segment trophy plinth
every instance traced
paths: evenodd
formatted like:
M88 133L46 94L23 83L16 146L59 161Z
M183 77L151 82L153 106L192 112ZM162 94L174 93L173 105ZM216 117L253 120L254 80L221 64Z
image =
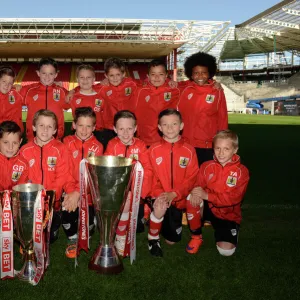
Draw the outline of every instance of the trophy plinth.
M91 157L87 159L87 164L88 176L98 227L100 234L100 242L89 264L89 269L94 270L99 273L104 274L115 274L120 273L123 269L122 259L120 258L114 245L115 239L115 231L126 197L127 188L129 184L132 167L132 159L113 156L102 156L100 157Z

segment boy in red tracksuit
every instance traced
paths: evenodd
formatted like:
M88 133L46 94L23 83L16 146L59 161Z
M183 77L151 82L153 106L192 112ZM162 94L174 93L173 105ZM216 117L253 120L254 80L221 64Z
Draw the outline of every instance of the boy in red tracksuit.
M80 107L75 110L73 125L74 130L75 128L75 134L64 138L63 142L69 150L70 163L72 170L72 174L77 183L79 184L79 167L82 159L93 156L101 156L103 153L103 147L101 143L97 141L97 140L93 134L96 124L96 115L91 107ZM65 229L68 230L69 243L65 253L68 258L76 258L76 248L78 224L78 208L74 212L69 213L65 211L62 212L62 224ZM95 227L94 219L95 215L92 200L89 196L88 202L89 206L89 225L90 237Z
M167 80L167 68L164 62L160 60L152 60L148 67L148 74L149 82L146 86L138 88L135 94L135 112L138 122L138 137L144 141L148 147L161 140L157 126L159 113L164 110L170 108L176 108L179 100L180 92L179 88L171 88Z
M40 79L39 83L28 86L22 87L21 91L21 95L23 96L24 105L26 105L28 109L26 124L26 134L28 140L32 140L34 136L32 128L32 121L34 116L36 112L42 109L52 110L56 114L58 121L57 136L60 140L64 134L64 114L63 109L67 109L70 107L65 103L65 99L67 92L65 89L55 84L54 81L58 74L58 69L57 62L51 58L42 58L39 63L37 74Z
M188 57L184 65L186 75L191 81L182 91L178 105L178 109L182 115L185 124L182 136L187 139L191 145L196 148L199 165L205 161L213 159L213 155L212 142L213 138L217 132L228 128L228 118L226 102L223 90L215 88L212 79L217 69L216 58L206 53L199 52Z
M150 161L153 169L153 183L151 192L152 198L156 198L154 205L154 210L151 214L150 219L150 224L148 236L149 250L152 255L157 256L162 256L162 251L160 246L159 235L161 231L168 244L173 244L181 240L182 224L182 211L186 206L186 198L195 184L196 178L198 171L198 164L195 149L190 145L179 135L184 125L182 121L180 113L174 109L168 109L163 111L159 115L159 122L158 127L163 135L163 139L159 142L151 146L149 150Z
M95 114L96 118L95 130L98 131L103 129L103 99L101 99L99 94L95 90L93 85L95 81L95 72L93 67L89 65L80 65L77 69L77 78L79 86L79 89L74 95L70 101L69 105L70 104L72 111L73 118L75 118L75 110L80 107L91 107Z
M7 190L11 190L14 185L27 183L28 179L28 168L29 170L28 162L24 158L20 156L19 149L20 145L22 141L21 134L22 136L21 128L15 122L11 121L5 121L0 124L0 164L1 168L0 177L0 191Z
M145 143L139 139L134 137L137 127L135 115L131 112L126 110L121 110L114 117L114 129L117 135L118 136L109 141L105 154L106 155L118 156L130 158L140 161L144 169L144 176L141 195L142 199L146 198L150 194L150 190L152 181L152 174L147 149ZM117 228L116 243L115 243L119 253L123 256L130 215L130 205L128 202L124 209ZM142 221L144 216L144 206L142 202L139 208L139 212L137 228L137 232L141 232L144 231L144 225Z
M36 136L34 140L25 145L21 149L21 155L26 159L29 164L29 179L33 183L41 184L48 190L56 190L56 199L54 203L54 211L52 225L50 235L50 242L54 242L58 237L58 232L61 221L61 209L71 212L77 209L79 198L79 187L70 172L71 168L69 161L69 157L68 150L63 143L53 137L57 130L57 125L58 123L56 115L51 111L47 110L40 110L33 116L33 130ZM63 191L66 193L63 202L60 201Z
M220 132L213 138L214 156L214 160L203 163L200 168L196 184L187 201L187 213L190 228L193 234L191 239L186 248L187 252L193 254L197 252L203 241L201 231L201 218L210 221L215 231L216 246L219 253L224 256L230 256L235 252L238 241L238 237L241 220L241 204L248 185L249 177L248 169L240 163L240 157L236 154L238 149L238 138L236 134L228 129Z
M23 133L22 112L22 103L23 99L20 93L13 89L13 84L15 77L15 73L13 69L9 67L1 67L0 70L0 124L4 121L9 121L7 120L14 121L20 128Z

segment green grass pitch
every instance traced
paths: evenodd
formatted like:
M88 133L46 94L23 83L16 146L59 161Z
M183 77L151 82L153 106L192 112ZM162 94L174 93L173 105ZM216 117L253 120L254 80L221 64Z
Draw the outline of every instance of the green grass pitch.
M115 276L103 276L88 270L88 262L97 244L98 234L93 235L90 254L82 253L79 258L79 267L75 269L73 261L65 258L64 253L67 240L61 230L59 240L51 246L51 264L42 281L35 288L19 280L0 281L0 300L9 299L137 299L145 300L168 299L205 299L240 299L258 300L263 299L300 299L299 279L300 275L300 217L299 193L300 147L300 117L287 117L240 115L229 115L230 128L238 133L240 141L239 153L244 164L249 168L251 177L248 189L243 205L243 218L237 251L233 257L221 257L215 248L212 228L204 228L204 244L197 255L188 255L184 250L189 238L188 228L184 228L183 241L173 246L168 246L162 241L164 258L151 258L147 248L147 234L143 233L137 236L137 259L132 266L128 259L124 260L124 272Z

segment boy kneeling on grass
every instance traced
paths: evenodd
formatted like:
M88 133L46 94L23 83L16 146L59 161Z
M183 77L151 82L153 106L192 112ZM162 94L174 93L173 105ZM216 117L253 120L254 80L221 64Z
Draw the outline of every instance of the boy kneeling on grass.
M175 109L166 109L159 114L158 128L163 133L163 138L158 142L152 145L149 150L150 161L153 169L153 182L151 194L152 198L156 198L154 205L154 210L150 216L150 224L148 236L148 245L150 253L155 256L162 256L163 254L160 246L159 235L161 230L167 244L171 245L181 240L182 224L182 213L186 206L186 198L195 184L198 172L198 163L195 149L181 138L180 133L184 125L181 118L181 114Z
M241 220L241 205L249 180L249 174L248 170L240 161L240 157L236 154L238 149L238 138L236 134L229 130L224 130L217 133L213 139L214 159L201 164L196 184L188 198L187 203L187 215L192 237L185 250L191 254L195 254L203 243L202 236L202 220L210 220L215 232L216 247L220 254L224 256L230 256L234 254L238 241L238 236Z

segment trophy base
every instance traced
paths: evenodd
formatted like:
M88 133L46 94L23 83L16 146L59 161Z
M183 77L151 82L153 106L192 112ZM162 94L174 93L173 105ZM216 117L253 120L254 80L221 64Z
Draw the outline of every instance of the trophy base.
M90 270L93 270L101 274L117 274L123 271L124 267L122 262L114 246L102 246L100 245L97 249L92 258L90 261L88 266Z
M28 254L26 253L23 257L25 262L22 268L18 274L16 275L18 279L22 280L20 281L32 282L36 274L36 266L34 254Z

